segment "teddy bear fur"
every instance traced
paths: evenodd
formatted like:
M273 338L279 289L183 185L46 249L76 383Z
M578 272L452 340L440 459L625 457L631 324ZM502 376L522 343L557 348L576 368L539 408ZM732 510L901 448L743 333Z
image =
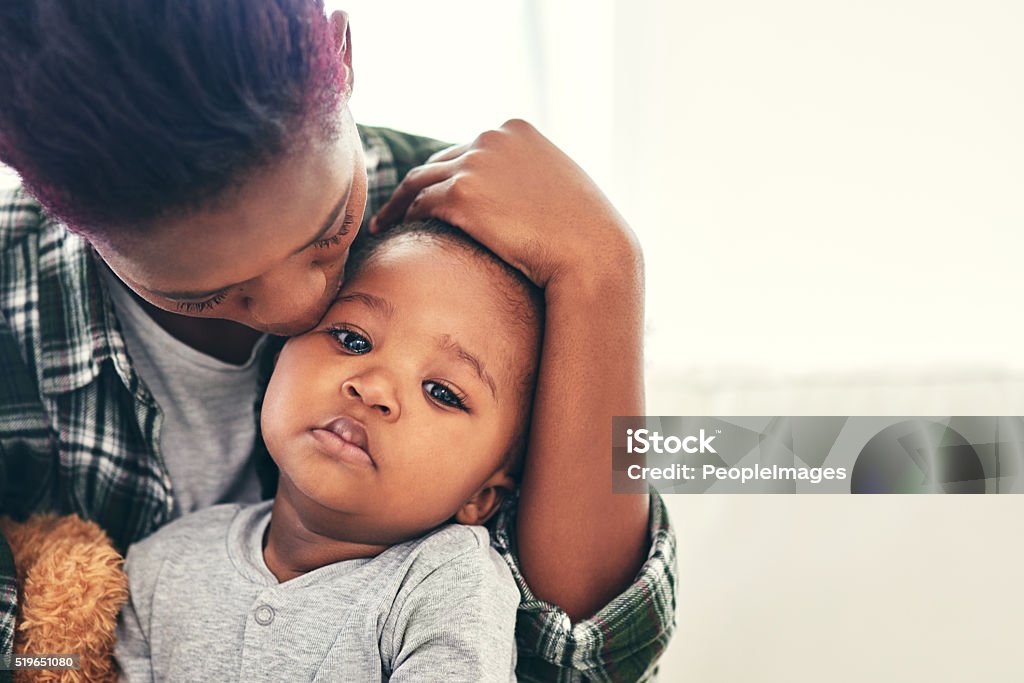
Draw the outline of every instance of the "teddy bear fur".
M117 616L128 595L128 582L123 570L123 560L101 527L75 516L36 515L21 523L0 517L0 527L10 546L14 559L19 589L19 600L13 651L17 654L80 654L80 670L20 670L14 672L14 682L27 681L71 683L104 683L118 680L113 655Z

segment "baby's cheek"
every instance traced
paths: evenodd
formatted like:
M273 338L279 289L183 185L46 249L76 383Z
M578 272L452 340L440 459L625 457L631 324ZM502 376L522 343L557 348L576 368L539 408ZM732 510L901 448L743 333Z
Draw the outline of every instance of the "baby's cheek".
M435 468L428 470L412 466L408 463L399 463L381 483L380 494L394 518L415 526L419 520L426 519L436 516L435 510L439 505L439 496L443 496L449 485Z
M287 449L294 450L296 444L292 443L306 432L307 422L312 420L315 413L311 412L316 405L315 393L311 382L296 382L289 369L280 362L267 388L260 415L262 436L270 453L275 459L286 454Z

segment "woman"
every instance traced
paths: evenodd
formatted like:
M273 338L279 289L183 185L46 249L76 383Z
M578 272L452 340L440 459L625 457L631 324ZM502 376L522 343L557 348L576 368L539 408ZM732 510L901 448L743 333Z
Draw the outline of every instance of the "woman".
M20 516L42 510L73 512L101 523L122 550L179 514L217 502L254 500L272 496L276 475L257 430L255 415L266 382L260 371L279 344L265 336L301 334L317 322L339 289L349 248L366 216L372 230L429 214L460 226L545 290L547 330L512 546L503 550L521 588L519 675L525 680L632 680L649 677L673 627L674 540L658 496L611 494L611 429L588 416L643 414L641 359L634 340L642 334L642 257L631 231L585 174L530 126L514 120L458 148L381 129L357 128L347 108L353 78L347 18L340 12L325 18L321 4L300 0L87 3L79 0L33 0L0 9L0 157L19 172L25 188L2 200L0 211L0 357L9 388L0 395L0 455L3 495L0 512ZM566 396L559 390L566 377L599 377L602 395ZM1 600L3 651L9 657L15 601L9 589ZM497 524L512 530L511 506Z

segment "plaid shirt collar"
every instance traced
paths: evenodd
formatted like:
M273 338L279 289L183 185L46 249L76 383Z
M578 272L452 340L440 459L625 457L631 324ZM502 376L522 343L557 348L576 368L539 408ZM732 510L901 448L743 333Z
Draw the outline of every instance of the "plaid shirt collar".
M127 387L136 387L136 397L147 402L152 400L143 390L128 359L123 338L117 325L109 294L99 275L98 257L87 241L61 224L46 218L41 227L39 254L39 301L42 309L40 317L40 392L52 396L77 390L95 381L104 362L112 360L116 371ZM67 294L71 293L88 292L86 297Z

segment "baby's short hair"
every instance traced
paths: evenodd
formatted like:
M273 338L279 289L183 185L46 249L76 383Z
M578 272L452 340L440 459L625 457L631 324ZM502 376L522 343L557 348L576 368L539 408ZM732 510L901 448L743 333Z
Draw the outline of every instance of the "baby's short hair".
M404 223L378 235L361 237L353 248L347 265L348 278L353 277L387 244L395 240L410 237L436 240L461 250L467 257L478 259L492 267L508 286L498 290L506 296L497 302L510 321L527 331L535 343L529 354L529 362L516 379L519 398L517 409L516 431L503 459L503 466L512 475L518 477L527 446L534 389L536 382L542 340L544 316L544 293L520 272L462 230L437 218Z

